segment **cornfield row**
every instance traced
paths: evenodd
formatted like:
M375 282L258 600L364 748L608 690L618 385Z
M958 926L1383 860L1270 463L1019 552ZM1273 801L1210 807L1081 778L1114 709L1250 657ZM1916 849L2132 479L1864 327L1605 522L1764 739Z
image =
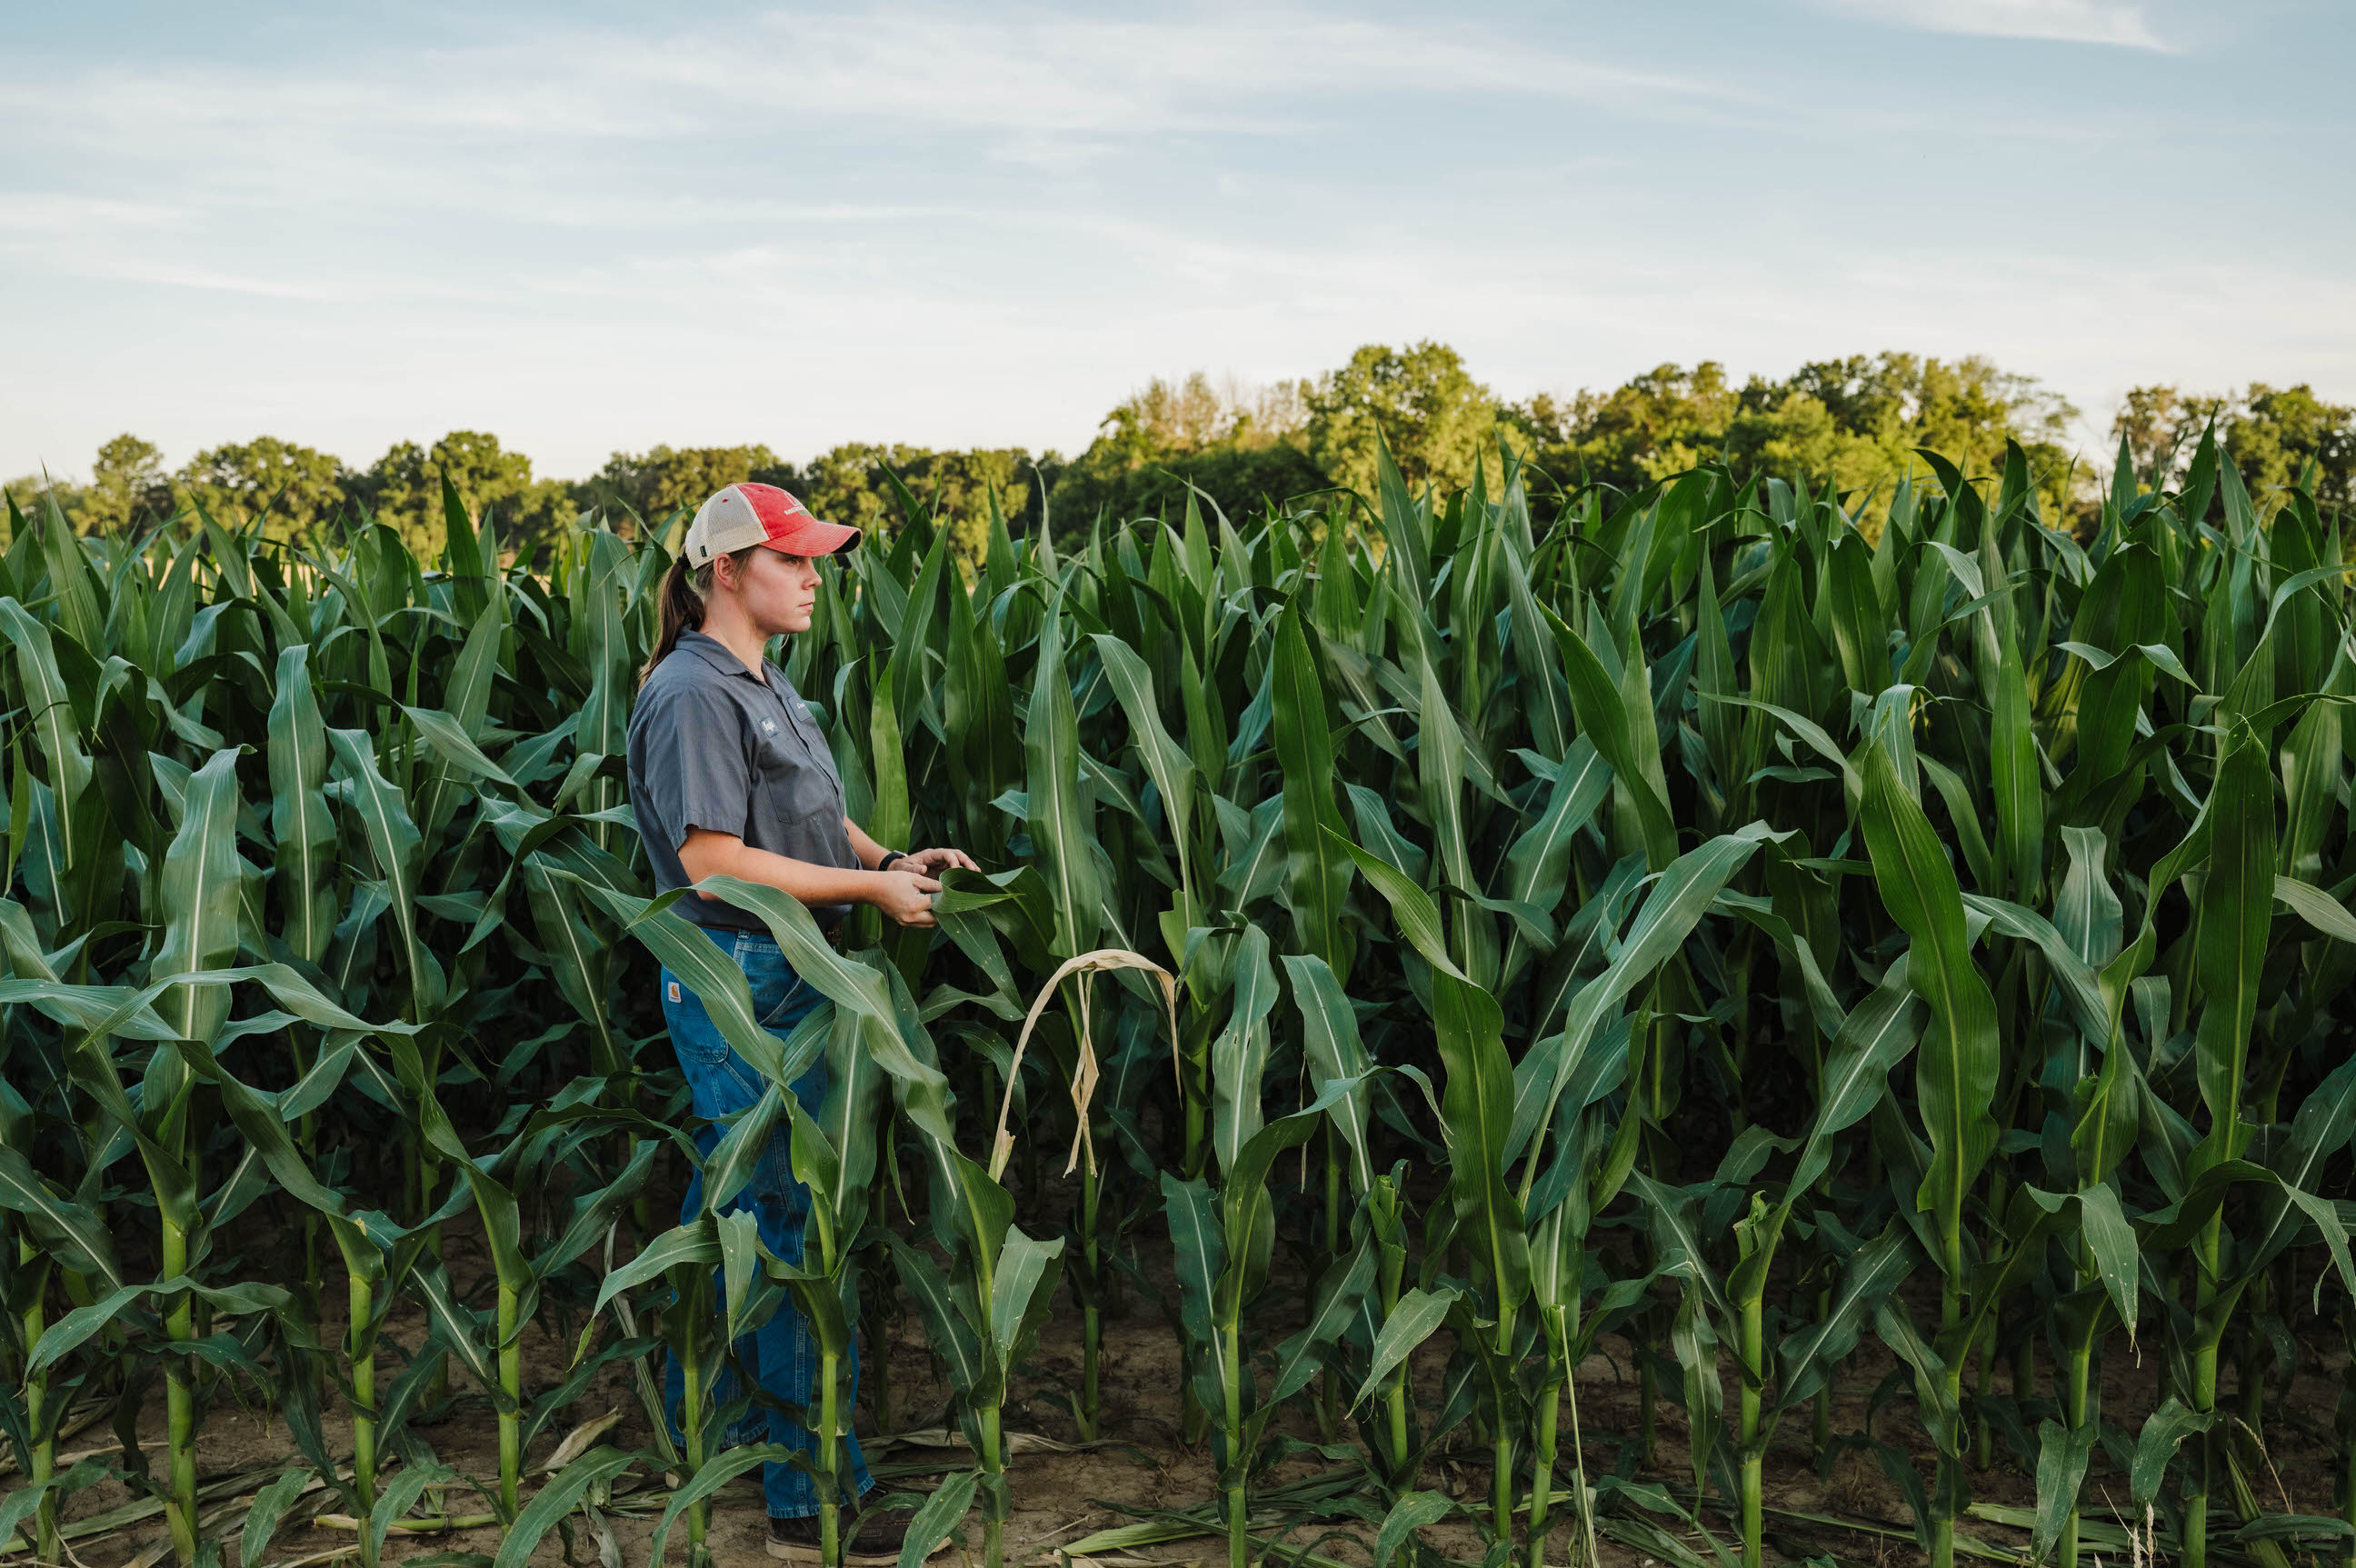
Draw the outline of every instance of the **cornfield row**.
M1094 1438L1104 1310L1173 1279L1187 1434L1212 1443L1232 1563L1253 1557L1255 1493L1308 1431L1358 1455L1344 1514L1381 1520L1377 1563L1460 1504L1424 1485L1438 1452L1488 1460L1490 1565L1612 1532L1676 1562L1681 1521L1722 1515L1757 1568L1769 1445L1870 1450L1908 1500L1934 1568L1952 1568L1975 1477L2007 1450L2037 1477L2032 1555L2069 1566L2116 1536L2093 1479L2152 1549L2190 1565L2356 1556L2349 1520L2263 1510L2270 1397L2349 1316L2356 843L2346 823L2356 660L2340 538L2300 491L2262 511L2205 441L2181 493L2144 492L2123 461L2090 541L2046 525L2022 454L1984 483L1944 464L1872 503L1697 471L1632 499L1582 490L1541 527L1523 483L1415 497L1394 471L1356 508L1098 525L1065 549L997 527L969 575L921 504L830 583L786 667L823 720L856 817L884 844L958 843L990 870L951 875L936 932L856 925L837 951L791 898L735 885L828 1004L783 1040L758 1027L741 975L647 888L620 776L624 727L667 553L584 519L545 577L502 566L494 527L445 491L450 549L429 564L365 523L295 548L192 516L139 540L74 537L59 515L17 516L0 570L9 806L0 1001L0 1212L8 1326L0 1418L23 1483L0 1500L0 1541L60 1563L81 1487L121 1474L166 1517L180 1561L259 1564L299 1509L336 1502L371 1568L391 1528L476 1491L510 1568L582 1504L648 1509L701 1561L710 1495L777 1451L721 1447L725 1343L792 1299L826 1350L814 1467L831 1477L847 1419L835 1384L855 1336L909 1306L921 1316L975 1458L926 1504L912 1552L979 1509L990 1568L1001 1562L1010 1383L1050 1315L1076 1315L1085 1363L1072 1417ZM695 1151L653 994L653 959L688 978L770 1090L701 1163L705 1212L666 1223ZM528 1483L523 1455L605 1368L631 1367L650 1405L665 1350L689 1369L684 1451L593 1446ZM208 1408L260 1391L294 1455L227 1538L210 1535L194 1455ZM783 1122L814 1202L801 1262L781 1263L726 1205ZM480 1390L498 1423L498 1475L462 1476L411 1439L410 1418L453 1390ZM1834 1432L1834 1383L1871 1338L1934 1457L1879 1430ZM1580 1434L1571 1371L1613 1335L1642 1379L1635 1431ZM2101 1366L2130 1352L2154 1364L2165 1399L2132 1431L2103 1412ZM1684 1410L1691 1486L1646 1479L1659 1401ZM103 1407L127 1446L60 1467L64 1423ZM471 1213L492 1266L455 1277L443 1229ZM397 1302L423 1307L429 1337L395 1353L380 1331ZM823 1055L832 1087L814 1119L785 1087ZM167 1437L151 1462L135 1418L160 1382ZM1440 1336L1440 1396L1418 1398L1410 1359ZM573 1354L525 1366L534 1321ZM2356 1469L2355 1391L2333 1440Z

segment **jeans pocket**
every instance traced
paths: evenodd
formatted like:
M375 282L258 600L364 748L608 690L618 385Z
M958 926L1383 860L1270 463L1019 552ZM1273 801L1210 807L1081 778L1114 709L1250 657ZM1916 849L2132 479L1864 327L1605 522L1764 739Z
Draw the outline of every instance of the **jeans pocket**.
M731 1048L699 998L674 974L666 968L660 973L662 1010L675 1052L683 1060L712 1066L726 1059Z
M771 939L749 934L738 938L733 957L745 974L755 1017L765 1029L781 1029L798 1021L814 999L809 988Z
M807 983L796 973L777 1003L761 1015L760 1023L765 1029L777 1029L798 1021L799 1015L809 1010L804 1004L810 992Z

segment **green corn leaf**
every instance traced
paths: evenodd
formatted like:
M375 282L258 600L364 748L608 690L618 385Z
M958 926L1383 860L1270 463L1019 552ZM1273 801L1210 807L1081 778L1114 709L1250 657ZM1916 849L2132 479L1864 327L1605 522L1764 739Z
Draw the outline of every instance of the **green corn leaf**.
M429 744L450 766L468 777L485 779L513 789L517 782L486 755L468 734L462 720L444 711L402 704L401 711Z
M889 1230L885 1235L901 1284L916 1304L926 1327L928 1343L947 1370L952 1390L971 1401L984 1386L988 1371L980 1337L981 1309L970 1300L970 1292L953 1284L928 1255Z
M1830 1163L1829 1140L1867 1117L1887 1094L1887 1076L1913 1047L1919 1036L1918 1005L1908 979L1909 957L1901 954L1885 972L1881 981L1847 1016L1833 1042L1818 1083L1816 1117L1794 1167L1788 1187L1794 1196L1814 1186Z
M1215 1331L1214 1298L1218 1281L1226 1274L1228 1259L1212 1194L1202 1179L1183 1180L1167 1169L1161 1174L1160 1185L1174 1254L1174 1267L1180 1289L1180 1321L1188 1342L1201 1349L1207 1364L1197 1382L1209 1392L1208 1404L1215 1405L1228 1382L1222 1339Z
M1705 1309L1704 1294L1694 1279L1688 1278L1671 1327L1669 1347L1684 1375L1686 1410L1689 1431L1689 1455L1697 1490L1708 1487L1711 1459L1717 1445L1726 1439L1723 1413L1723 1382L1719 1362L1719 1347L1709 1311Z
M1890 667L1888 625L1873 579L1871 551L1861 536L1852 533L1844 536L1831 552L1828 578L1834 647L1847 683L1853 691L1872 696L1889 683Z
M1361 1039L1356 1015L1337 978L1322 959L1310 955L1286 955L1282 961L1302 1026L1302 1047L1317 1081L1364 1078L1374 1066ZM1370 1094L1363 1089L1353 1091L1333 1106L1333 1122L1350 1152L1350 1174L1353 1190L1363 1195L1371 1188L1375 1176L1369 1138Z
M2214 1419L2211 1414L2193 1412L2171 1394L2145 1420L2136 1441L2130 1474L2130 1498L2132 1506L2139 1510L2156 1499L2169 1465L2184 1438L2208 1430Z
M370 1556L380 1556L393 1520L408 1516L429 1487L457 1481L457 1474L442 1466L429 1463L408 1466L383 1487L363 1527L369 1534L368 1547Z
M39 512L39 541L61 628L87 650L104 647L107 609L99 582L90 567L73 528L52 490L43 496ZM234 582L242 566L242 553L232 548L223 551L220 569ZM250 589L236 596L251 597Z
M1428 1491L1402 1492L1385 1515L1378 1528L1373 1559L1373 1568L1387 1568L1399 1548L1407 1543L1419 1528L1439 1522L1455 1511L1458 1505L1444 1494Z
M1235 946L1233 1005L1227 1025L1212 1043L1213 1147L1223 1171L1231 1169L1248 1143L1264 1125L1263 1079L1272 1045L1267 1020L1279 994L1274 973L1269 963L1268 937L1257 927L1248 927Z
M1076 714L1064 664L1056 616L1050 615L1043 629L1038 650L1038 667L1023 736L1028 762L1029 824L1034 857L1054 895L1055 957L1066 960L1096 948L1103 900L1092 852L1094 810L1081 786Z
M77 985L57 981L0 980L0 1004L27 1004L58 1023L84 1035L102 1038L112 1036L147 1040L171 1040L178 1037L173 1026L157 1013L153 1004L174 988L169 983L137 990L125 986Z
M653 1176L655 1157L660 1146L655 1139L638 1139L632 1143L629 1160L606 1185L576 1200L564 1230L533 1259L530 1267L535 1277L544 1278L580 1257L609 1232L620 1214L646 1187Z
M1469 894L1478 892L1464 822L1463 795L1465 740L1440 686L1436 671L1428 660L1421 662L1421 727L1417 759L1424 816L1431 824L1439 860L1446 884Z
M2134 1233L2122 1210L2116 1190L2099 1182L2079 1191L2081 1231L2101 1283L2134 1343L2137 1316L2138 1289L2142 1262Z
M1582 736L1573 742L1549 792L1547 809L1536 822L1517 838L1506 855L1506 897L1551 914L1558 904L1567 884L1571 862L1569 841L1590 819L1609 792L1612 774L1591 744Z
M1548 612L1564 663L1572 707L1578 717L1580 733L1604 758L1635 806L1651 869L1661 870L1676 856L1676 829L1666 794L1649 703L1633 704L1590 646L1567 622Z
M235 838L240 799L235 772L237 751L223 748L190 777L188 805L166 858L162 888L166 918L165 937L148 972L152 982L193 972L219 970L235 959L238 946L238 914L242 866ZM226 1020L230 999L226 986L188 984L174 988L160 1003L161 1014L182 1038L209 1040Z
M91 1304L74 1308L48 1325L30 1348L25 1363L25 1375L31 1379L59 1361L111 1323L154 1288L146 1285L124 1285Z
M721 1255L716 1233L706 1216L692 1224L680 1226L657 1235L634 1258L605 1275L593 1311L601 1312L615 1296L678 1266L710 1269L720 1264Z
M2049 1419L2039 1423L2039 1455L2036 1469L2037 1505L2029 1553L2031 1562L2042 1562L2061 1536L2066 1517L2076 1506L2096 1434L2096 1425L2091 1422L2069 1431Z
M1466 978L1450 955L1438 908L1426 892L1395 866L1335 833L1334 842L1388 903L1400 933L1428 963L1462 980Z
M2303 1101L2292 1120L2287 1137L2269 1162L2283 1189L2265 1196L2244 1235L2244 1249L2238 1273L2254 1278L2297 1239L2301 1216L2294 1214L2289 1191L2323 1191L2323 1169L2356 1133L2356 1058L2335 1068Z
M1358 1316L1376 1279L1376 1255L1372 1244L1361 1244L1351 1255L1347 1263L1331 1267L1320 1283L1307 1325L1278 1348L1275 1375L1263 1407L1271 1412L1308 1384L1335 1345Z
M1875 1335L1911 1372L1925 1428L1941 1454L1956 1455L1962 1453L1963 1423L1961 1410L1946 1388L1942 1359L1916 1327L1903 1298L1885 1294L1874 1316Z
M503 1398L496 1360L496 1348L485 1342L494 1337L485 1315L468 1310L452 1295L447 1277L440 1267L415 1270L413 1280L431 1334L457 1360L495 1404Z
M1873 1320L1884 1298L1912 1272L1919 1259L1905 1228L1894 1222L1853 1254L1844 1269L1825 1316L1785 1334L1777 1348L1779 1371L1775 1400L1776 1409L1790 1409L1811 1401L1854 1348L1866 1325Z
M278 900L285 914L283 937L296 957L316 963L325 957L337 918L334 897L337 833L324 788L327 775L327 741L312 683L309 645L298 643L282 649L277 663L276 689L268 718L268 763L272 791L271 823L275 847L273 861Z
M2276 836L2272 782L2258 736L2244 729L2225 751L2207 815L2211 824L2209 872L2202 887L2197 971L2205 999L2194 1047L2199 1090L2211 1116L2211 1133L2203 1146L2205 1160L2230 1158L2235 1154L2245 1066L2267 947L2275 893Z
M1005 1234L992 1278L992 1294L990 1307L990 1342L998 1367L1010 1379L1035 1337L1049 1307L1065 1243L1062 1238L1041 1242L1011 1227Z
M704 1163L702 1197L705 1211L716 1214L723 1210L752 1178L779 1122L786 1119L787 1102L791 1097L776 1081L766 1082L759 1100L738 1117Z
M1719 835L1675 860L1646 896L1604 972L1580 990L1569 1008L1564 1029L1565 1042L1542 1112L1531 1125L1549 1125L1563 1090L1580 1068L1590 1039L1628 994L1676 955L1727 885L1764 843L1786 837L1758 822L1734 832ZM1536 1176L1536 1150L1525 1169L1520 1189L1526 1194Z
M2347 1220L2332 1203L2302 1188L2284 1184L2281 1190L2291 1205L2300 1209L2323 1240L2335 1274L2351 1297L2356 1299L2356 1258L2351 1258ZM2319 1277L2315 1289L2316 1309L2319 1314L2325 1279Z
M1416 1286L1405 1291L1384 1320L1375 1339L1368 1372L1352 1402L1355 1409L1381 1390L1388 1377L1419 1347L1439 1329L1461 1294L1453 1287L1442 1286L1430 1292Z
M1575 722L1565 681L1556 660L1548 627L1533 593L1523 550L1509 549L1501 556L1500 572L1506 585L1511 618L1511 639L1516 676L1537 749L1549 757L1561 757L1571 742Z
M1967 893L1962 897L1966 910L1988 917L1992 929L2002 935L2033 943L2043 954L2082 1031L2092 1040L2108 1038L2108 1012L2097 974L2081 960L2074 946L2058 928L2032 910L2008 901Z
M791 1126L790 1144L794 1179L810 1190L812 1210L839 1208L842 1197L843 1167L841 1152L827 1132L804 1110L798 1098L789 1093L778 1098Z
M29 723L48 767L48 782L56 809L59 841L68 847L79 843L83 836L80 819L93 804L87 799L92 767L80 736L74 704L60 673L50 631L12 597L0 597L0 625L15 651L19 685Z
M784 1060L781 1045L761 1025L743 971L700 929L670 910L677 895L655 900L637 899L559 870L554 875L583 889L593 902L605 908L627 935L634 936L696 996L734 1050L772 1082L780 1081ZM808 976L797 961L797 972Z
M611 950L584 914L576 884L563 874L560 863L545 854L525 855L519 865L541 949L547 954L558 989L590 1030L592 1064L609 1074L618 1069L620 1053L613 1040L607 989Z
M347 803L357 817L376 871L386 886L391 910L402 940L402 968L410 979L414 1021L424 1022L438 1009L443 982L440 967L422 945L415 915L423 841L402 799L377 768L372 741L364 731L331 728L327 736L348 790Z
M911 829L911 809L904 736L899 713L902 687L913 684L912 674L921 664L922 642L887 660L877 675L869 724L869 751L874 779L874 804L866 825L870 835L885 846L906 843Z
M1195 885L1189 855L1196 771L1186 751L1171 737L1162 721L1150 668L1127 643L1106 632L1092 637L1110 685L1130 724L1132 740L1162 801L1165 822L1178 857L1181 884L1191 889Z
M1445 1075L1442 1090L1443 1133L1451 1153L1451 1186L1457 1225L1487 1261L1499 1303L1509 1307L1527 1294L1529 1273L1528 1242L1521 1203L1504 1178L1515 1118L1515 1095L1512 1067L1503 1044L1501 1010L1489 992L1442 971L1432 974L1433 1023Z
M1725 1317L1730 1307L1718 1275L1708 1265L1712 1249L1697 1210L1698 1187L1671 1188L1637 1171L1630 1174L1631 1189L1643 1204L1643 1218L1662 1273L1685 1278L1712 1312Z
M1869 747L1862 768L1865 838L1884 906L1914 943L1908 980L1929 1010L1929 1021L1917 1053L1917 1104L1935 1156L1918 1197L1918 1207L1938 1214L1944 1237L1959 1237L1965 1195L1995 1147L1997 1130L1989 1113L2002 1061L1993 997L1967 947L1960 887L1922 810L1901 785L1885 750ZM1953 1240L1943 1266L1955 1265Z
M2284 875L2274 879L2273 897L2289 908L2319 933L2343 942L2356 944L2356 918L2341 902L2324 890Z
M18 1150L0 1143L0 1208L23 1216L28 1230L67 1267L109 1293L123 1288L127 1283L115 1253L112 1236L99 1209L61 1197L39 1176Z
M734 1344L766 1318L776 1299L766 1288L767 1279L763 1268L766 1255L757 1234L758 1219L749 1208L713 1217L722 1256L722 1330L723 1342Z
M897 1568L918 1568L940 1547L966 1517L981 1477L980 1470L960 1470L949 1473L916 1511L906 1530Z
M501 1540L493 1568L523 1568L546 1532L571 1513L593 1487L610 1483L640 1460L637 1454L602 1445L577 1459L550 1479L520 1511ZM748 1450L735 1450L740 1457Z
M265 1561L270 1547L289 1509L308 1487L312 1478L307 1469L298 1466L288 1468L258 1493L248 1511L240 1539L240 1563L260 1564Z
M2124 936L2124 911L2120 900L2104 877L2103 869L2107 851L2106 840L2097 829L2064 826L2062 834L2070 865L2054 899L2053 925L2080 961L2090 967L2106 964L2118 951Z
M1308 640L1300 607L1295 601L1280 617L1271 662L1275 744L1282 779L1282 822L1294 930L1303 950L1321 957L1339 973L1350 966L1340 921L1342 897L1347 883L1347 867L1331 840L1343 827L1334 796L1333 768L1324 692Z
M1988 688L1991 714L1989 769L1998 832L1998 852L2007 872L2007 886L2018 902L2031 904L2042 901L2045 802L2040 760L2033 731L2029 690L2020 649L2008 626L1992 636L1997 658L1982 660L1984 684Z

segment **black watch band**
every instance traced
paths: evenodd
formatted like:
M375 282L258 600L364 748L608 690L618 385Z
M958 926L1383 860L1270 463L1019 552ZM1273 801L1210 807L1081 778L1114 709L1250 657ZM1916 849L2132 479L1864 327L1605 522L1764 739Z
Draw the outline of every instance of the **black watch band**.
M876 869L879 873L889 869L894 861L906 857L905 852L893 851L885 854L878 863Z

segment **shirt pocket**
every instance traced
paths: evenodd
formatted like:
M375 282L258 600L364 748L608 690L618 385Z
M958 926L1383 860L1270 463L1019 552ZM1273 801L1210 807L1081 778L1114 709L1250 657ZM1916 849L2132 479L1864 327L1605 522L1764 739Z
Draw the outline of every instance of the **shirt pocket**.
M841 792L832 772L793 738L764 735L756 749L755 763L760 787L774 804L775 815L781 820L796 820L830 809L841 811Z

